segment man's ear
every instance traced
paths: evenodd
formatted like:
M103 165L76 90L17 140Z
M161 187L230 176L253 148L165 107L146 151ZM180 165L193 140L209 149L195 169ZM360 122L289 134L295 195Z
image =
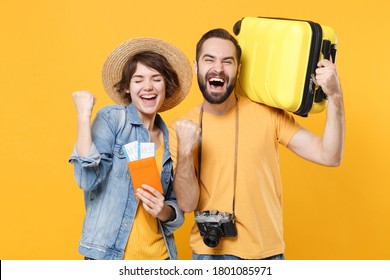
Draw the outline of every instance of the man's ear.
M237 79L239 77L241 69L241 64L239 64L237 70Z

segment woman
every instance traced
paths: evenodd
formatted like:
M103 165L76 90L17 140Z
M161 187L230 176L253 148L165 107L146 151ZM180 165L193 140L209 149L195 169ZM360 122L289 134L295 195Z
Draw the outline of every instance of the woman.
M90 122L95 98L89 91L79 91L72 93L77 112L77 135L76 144L70 162L74 164L75 177L79 186L84 190L86 211L79 251L87 259L177 259L177 252L172 234L184 221L183 214L179 209L172 188L172 162L169 152L167 127L157 112L161 112L172 108L181 102L188 92L192 81L192 71L189 62L183 53L172 45L158 39L140 38L125 42L116 48L109 56L104 64L102 78L105 89L110 97L118 104L104 107L97 113L91 128ZM126 144L137 140L141 142L153 142L156 148L156 160L164 193L159 193L153 186L145 185L135 191L129 172L125 155L122 148Z

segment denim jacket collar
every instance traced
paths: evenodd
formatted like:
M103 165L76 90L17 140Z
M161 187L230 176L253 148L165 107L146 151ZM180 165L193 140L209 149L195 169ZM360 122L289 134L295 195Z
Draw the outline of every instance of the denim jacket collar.
M141 120L138 114L138 112L136 108L133 104L134 103L130 103L127 108L128 113L127 116L128 121L133 124L138 125L143 125Z
M155 125L157 125L161 130L163 134L164 142L164 157L163 161L165 162L169 157L169 146L168 142L169 140L168 130L160 115L158 114L157 113L155 120ZM138 125L142 126L143 124L140 118L137 110L133 103L130 103L127 108L128 113L127 116L128 121L134 125Z

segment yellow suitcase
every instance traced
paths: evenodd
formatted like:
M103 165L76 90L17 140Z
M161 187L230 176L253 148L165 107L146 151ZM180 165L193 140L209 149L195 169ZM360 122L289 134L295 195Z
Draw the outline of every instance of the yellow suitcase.
M234 25L233 30L242 49L242 63L238 84L242 92L248 96L253 101L289 111L301 116L306 116L310 113L318 113L326 109L326 95L313 82L312 76L315 72L319 59L332 57L334 63L335 61L337 42L337 36L332 28L310 21L292 19L257 17L244 17Z

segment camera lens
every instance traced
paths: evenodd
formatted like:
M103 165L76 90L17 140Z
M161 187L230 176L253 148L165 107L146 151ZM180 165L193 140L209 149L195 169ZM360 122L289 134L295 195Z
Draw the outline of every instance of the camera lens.
M213 229L209 229L207 233L204 236L203 240L205 244L206 245L213 248L217 246L218 246L219 243L222 235L222 231L218 228L211 228Z

